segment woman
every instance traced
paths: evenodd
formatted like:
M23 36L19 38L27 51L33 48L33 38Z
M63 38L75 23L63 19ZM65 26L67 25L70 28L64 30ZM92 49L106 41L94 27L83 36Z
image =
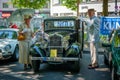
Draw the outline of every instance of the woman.
M19 32L20 34L24 34L25 36L25 40L19 41L19 54L20 52L19 59L19 63L25 64L24 65L24 69L26 70L29 66L31 68L30 60L29 55L30 44L32 39L33 31L30 26L30 21L32 17L29 15L24 15L24 22L19 28Z

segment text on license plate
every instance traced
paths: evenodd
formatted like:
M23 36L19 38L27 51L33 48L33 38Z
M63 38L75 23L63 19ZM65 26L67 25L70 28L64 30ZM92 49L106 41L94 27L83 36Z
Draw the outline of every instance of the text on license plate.
M51 49L50 52L50 57L57 57L57 49Z

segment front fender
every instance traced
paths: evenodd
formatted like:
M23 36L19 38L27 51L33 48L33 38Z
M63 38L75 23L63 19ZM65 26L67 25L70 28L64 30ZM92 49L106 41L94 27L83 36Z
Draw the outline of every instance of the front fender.
M30 50L30 53L32 56L36 55L42 57L46 56L43 54L45 54L44 51L43 52L41 48L38 47L40 46L35 46L37 45L33 46Z
M66 52L66 56L76 57L77 56L80 54L80 46L78 44L72 43L74 44L70 45Z

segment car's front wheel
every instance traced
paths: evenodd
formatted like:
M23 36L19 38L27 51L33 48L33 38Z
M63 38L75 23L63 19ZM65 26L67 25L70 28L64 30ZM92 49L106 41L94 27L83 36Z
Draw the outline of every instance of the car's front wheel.
M74 66L74 72L77 72L77 74L80 70L80 61L75 61Z
M39 71L40 65L40 60L32 60L32 64L33 70L35 73ZM41 57L39 55L35 54L33 55L31 56L33 57Z
M78 61L74 61L73 65L72 66L72 70L77 73L80 71L80 56L79 54Z
M20 47L16 46L12 57L12 60L17 61L19 58L19 48Z

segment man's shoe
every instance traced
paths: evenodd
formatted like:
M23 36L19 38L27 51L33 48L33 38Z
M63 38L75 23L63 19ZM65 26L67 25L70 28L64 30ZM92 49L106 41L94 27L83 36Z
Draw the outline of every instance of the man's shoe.
M100 67L97 65L98 66L94 66L90 65L92 66L88 66L88 69L94 69Z
M90 66L92 66L92 64L87 65Z

